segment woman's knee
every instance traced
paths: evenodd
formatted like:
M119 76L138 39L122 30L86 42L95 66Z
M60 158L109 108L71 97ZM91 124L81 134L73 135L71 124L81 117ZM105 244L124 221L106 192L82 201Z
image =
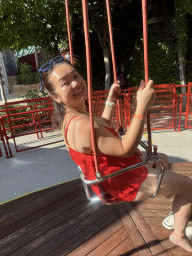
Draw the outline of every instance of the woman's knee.
M174 172L170 170L165 170L163 179L162 180L157 196L162 196L166 198L166 199L170 199L176 195L183 196L188 196L192 198L192 180L190 177ZM147 199L155 193L157 188L157 181L159 173L158 169L149 168L148 171L148 176L144 182L141 185L134 201L139 201Z
M192 194L191 192L192 190L192 180L190 177L183 175L182 174L173 172L169 170L166 170L162 181L161 186L159 190L159 195L161 195L169 199L170 198L176 195L182 196L186 194Z
M159 172L159 170L151 168L149 168L148 171L148 175L144 182L141 185L138 192L136 197L134 201L141 201L146 199L150 197L156 192L157 186L157 180Z

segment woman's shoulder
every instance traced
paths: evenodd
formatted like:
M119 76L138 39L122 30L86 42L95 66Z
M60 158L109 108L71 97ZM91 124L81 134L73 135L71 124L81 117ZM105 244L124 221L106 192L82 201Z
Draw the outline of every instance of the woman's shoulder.
M75 125L78 128L82 126L83 126L84 130L88 125L89 130L90 128L90 117L88 115L84 114L79 114L77 115L71 115L66 117L63 122L63 129L65 129L65 127L69 126L69 128L71 128ZM110 128L110 126L102 119L94 116L94 127L97 128L101 126L107 127Z
M83 114L79 115L74 115L66 116L64 120L63 121L63 129L64 131L67 127L67 125L69 129L73 127L75 125L79 125L77 126L87 123L89 121L89 117L86 115Z
M89 152L91 148L90 131L90 124L89 117L85 115L78 115L74 116L71 116L65 119L63 123L63 133L65 136L65 141L67 138L67 140L69 147L70 147L81 153L87 153L88 150Z
M91 151L92 149L91 136L91 129L89 116L85 115L77 115L75 116L71 116L65 119L64 122L63 129L63 133L70 147L81 153L86 153ZM113 135L106 128L107 124L103 121L98 118L94 118L94 126L95 132L98 138L103 136L105 137L111 135Z

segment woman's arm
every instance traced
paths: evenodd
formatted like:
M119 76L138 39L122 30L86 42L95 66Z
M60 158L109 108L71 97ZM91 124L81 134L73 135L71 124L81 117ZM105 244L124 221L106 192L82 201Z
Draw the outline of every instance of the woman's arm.
M137 94L137 106L136 111L130 126L123 138L121 140L116 136L110 132L103 126L96 122L94 122L94 126L96 137L97 152L108 155L119 157L128 157L132 156L135 152L140 142L142 136L144 125L146 115L155 98L155 94L154 85L153 81L150 81L144 89L144 82L142 82ZM92 149L90 130L90 122L89 117L83 117L83 121L82 119L77 122L74 119L70 124L71 126L68 139L69 144L74 142L71 146L75 148L78 151L84 153L89 150L93 150ZM74 125L72 124L74 120Z
M105 106L102 116L100 118L104 120L109 126L112 126L112 120L114 111L116 107L116 103L114 103L113 106L111 106L105 105ZM108 102L110 102L109 100Z
M146 86L145 88L144 83L144 81L142 81L138 91L137 94L137 106L135 114L132 120L131 124L128 129L122 140L119 141L118 139L113 137L113 138L109 136L103 136L102 129L96 130L98 134L102 133L98 138L98 147L103 153L111 155L122 156L120 157L132 156L135 152L141 140L141 139L143 132L145 120L147 113L155 98L154 82L151 79ZM106 145L106 147L103 146ZM105 152L103 151L106 150Z
M102 119L109 125L111 126L112 122L113 115L116 105L116 99L117 95L119 95L121 91L120 87L120 83L118 82L117 84L113 84L110 89L107 99L107 102L112 103L113 106L105 105L105 107L102 115L101 118Z

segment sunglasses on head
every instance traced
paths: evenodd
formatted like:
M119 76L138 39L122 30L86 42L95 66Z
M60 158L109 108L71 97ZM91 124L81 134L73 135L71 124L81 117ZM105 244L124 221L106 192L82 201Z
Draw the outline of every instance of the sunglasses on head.
M52 68L53 67L53 63L57 63L63 61L64 59L65 58L61 55L55 57L47 63L45 64L41 67L40 67L38 71L40 76L44 83L45 84L44 80L42 76L41 72L45 72Z

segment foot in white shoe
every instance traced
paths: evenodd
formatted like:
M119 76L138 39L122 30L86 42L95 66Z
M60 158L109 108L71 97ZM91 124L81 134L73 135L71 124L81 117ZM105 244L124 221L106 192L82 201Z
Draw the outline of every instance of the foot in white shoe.
M173 212L170 212L168 216L163 220L162 225L166 228L170 230L174 229L174 217ZM191 227L188 232L189 232L192 238L192 218L190 218L190 222L189 220L187 227Z

